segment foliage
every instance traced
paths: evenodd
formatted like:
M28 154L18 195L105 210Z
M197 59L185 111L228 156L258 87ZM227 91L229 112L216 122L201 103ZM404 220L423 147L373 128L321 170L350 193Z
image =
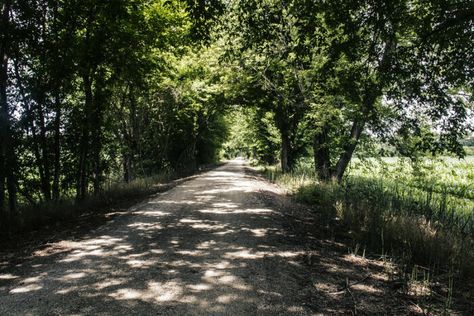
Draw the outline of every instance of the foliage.
M228 140L224 145L225 152L228 158L232 158L240 155L245 157L254 159L257 163L272 164L276 163L280 145L280 141L277 129L274 124L274 120L271 112L267 112L251 108L245 108L234 111L230 115L230 134Z
M306 68L310 62L309 58L310 50L302 48L300 44L300 34L295 17L291 13L291 9L282 3L271 2L236 1L230 8L230 17L225 28L228 33L228 55L237 62L236 70L240 75L237 85L239 89L236 100L240 105L258 107L262 112L271 112L276 127L280 137L280 159L282 170L289 171L300 156L306 152L307 142L305 131L304 116L308 106L305 94L307 89L305 80Z
M15 221L21 224L22 216L18 209L37 208L41 205L59 205L74 198L77 204L94 196L101 196L109 183L130 182L156 174L196 169L199 164L215 161L226 134L223 74L218 61L220 53L215 47L202 47L201 42L208 34L219 5L215 0L213 11L203 4L188 5L180 1L143 0L109 1L41 0L33 1L6 2L2 7L2 30L2 97L2 119L0 141L0 226L9 227ZM190 34L199 29L199 34Z
M472 29L471 6L464 7L457 1L396 1L386 2L338 0L327 3L323 1L312 2L296 0L287 2L240 0L231 3L226 21L228 55L235 60L240 81L236 83L244 97L237 98L238 104L258 107L274 113L275 123L281 136L281 158L282 170L287 171L292 168L296 159L307 151L308 137L312 137L316 171L319 178L341 180L359 143L365 140L364 132L379 136L380 141L398 150L402 155L413 156L419 154L453 152L462 157L463 153L459 141L470 127L467 120L471 104L472 68ZM445 36L434 36L445 30L453 40Z
M474 162L472 157L464 160L450 158L428 159L414 163L404 159L391 158L360 160L353 161L348 174L340 185L314 181L311 164L302 161L291 175L280 175L268 169L267 176L291 190L297 200L312 205L321 215L321 219L330 225L333 229L342 223L353 242L369 248L378 253L394 255L407 259L410 264L420 264L441 272L453 265L464 274L470 274L473 270L472 262L474 255L472 246L474 242L474 197L472 193L472 182Z

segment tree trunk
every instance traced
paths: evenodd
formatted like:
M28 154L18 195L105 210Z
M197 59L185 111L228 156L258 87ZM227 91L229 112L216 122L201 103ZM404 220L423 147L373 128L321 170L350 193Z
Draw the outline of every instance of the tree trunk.
M359 141L361 135L365 126L365 121L356 119L353 124L349 141L345 145L343 148L343 151L335 167L334 171L332 175L332 179L339 182L341 181L346 170L351 160L356 147Z
M374 85L367 91L362 104L362 115L354 120L351 130L349 141L343 146L343 151L335 167L332 177L335 180L339 182L341 181L348 166L352 158L354 152L359 142L361 136L366 124L367 117L374 107L381 92L377 85Z
M5 172L4 157L3 152L4 151L0 150L0 220L4 220L6 216L5 201L6 196L5 195L5 180L6 176L4 170ZM0 137L0 147L2 142ZM2 227L2 225L0 222L0 227Z
M289 172L291 170L292 156L292 151L290 135L290 124L288 124L288 114L284 106L282 97L278 95L278 103L277 108L275 114L275 122L278 129L280 133L281 142L280 155L280 163L282 172L285 173Z
M281 133L281 154L280 152L281 168L283 173L287 173L287 172L291 171L291 160L292 162L291 156L292 152L291 147L290 137L289 139L288 131L284 130Z
M14 169L16 165L16 158L14 148L14 144L11 126L8 101L7 96L8 74L10 37L9 30L11 0L5 0L3 4L2 11L0 53L1 66L0 71L0 142L1 140L0 149L4 158L4 166L7 185L9 209L11 213L16 215L17 209L17 195L15 174Z
M37 111L39 123L40 140L41 152L41 157L39 163L42 164L43 174L41 180L41 190L45 201L47 202L51 201L51 178L50 174L49 153L47 139L47 135L44 114L43 110L41 107L43 103L44 98L42 97L37 100L38 104L37 105L38 108ZM43 94L42 90L40 93Z
M103 120L103 113L102 109L104 100L99 82L100 79L96 79L95 84L95 90L93 96L93 107L91 113L93 113L91 120L91 132L92 136L91 143L92 156L93 172L93 191L94 195L98 195L101 191L101 187L103 179L102 170L102 162L101 155L103 144L102 145L103 136L102 132Z
M132 160L129 154L124 153L123 156L123 168L124 180L126 183L130 183L132 179Z
M61 149L61 134L60 130L61 116L61 103L59 95L55 95L55 108L54 131L54 170L52 191L53 199L54 203L58 203L60 196L60 184L59 186L60 179L61 165L60 161Z
M88 72L87 74L83 75L83 80L85 99L84 120L83 122L81 139L79 147L79 153L78 176L76 188L76 200L80 201L84 200L88 192L88 170L89 163L88 161L89 157L90 137L90 120L91 112L93 108L93 104L92 81Z
M328 128L326 125L322 130L314 135L313 142L314 159L315 165L315 170L317 175L320 180L325 181L330 181L332 170L331 172L330 150L328 144Z

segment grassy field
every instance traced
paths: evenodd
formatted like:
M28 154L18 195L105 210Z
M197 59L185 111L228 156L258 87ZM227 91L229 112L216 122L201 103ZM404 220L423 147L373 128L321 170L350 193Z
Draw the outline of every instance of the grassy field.
M447 157L432 159L425 158L415 163L400 158L354 159L342 184L318 183L315 179L311 161L301 161L291 174L283 175L275 168L265 168L264 172L268 178L290 190L296 200L309 204L315 209L328 226L345 231L357 249L369 249L373 254L400 258L408 266L419 265L438 275L450 271L459 276L474 277L474 155L461 160Z

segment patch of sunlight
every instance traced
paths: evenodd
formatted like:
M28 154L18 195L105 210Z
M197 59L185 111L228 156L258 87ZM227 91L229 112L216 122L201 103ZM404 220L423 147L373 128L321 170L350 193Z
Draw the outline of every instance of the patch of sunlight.
M86 276L86 273L84 272L79 272L75 273L71 273L66 275L61 278L63 280L74 280L82 278ZM92 272L91 270L90 272Z
M216 241L212 240L208 241L206 241L199 243L196 247L196 249L206 249L213 248L213 244L214 246L216 243Z
M261 294L263 294L271 296L279 297L283 297L284 296L280 293L268 291L262 290L258 290L257 292Z
M338 264L330 263L320 263L321 266L325 268L327 272L332 273L348 274L352 274L355 272L351 269L347 268L339 267Z
M306 311L300 306L291 306L287 308L288 312L295 313L303 313Z
M227 269L231 267L231 265L229 261L223 261L219 263L215 265L214 264L215 268L222 270L223 269Z
M351 288L357 291L374 294L378 293L380 294L384 292L380 289L376 288L375 287L371 285L361 284L355 284L357 285L352 285Z
M133 247L129 244L120 244L121 239L112 238L114 240L108 240L96 239L84 242L83 244L75 243L76 250L75 250L65 258L58 262L63 262L68 263L76 261L81 260L88 256L97 257L102 257L118 255L118 254L133 250ZM113 247L113 251L106 251L103 247L116 245Z
M185 260L174 260L169 262L170 265L176 267L185 267L192 266L192 262Z
M227 225L218 224L215 222L214 222L210 224L205 223L201 220L183 219L182 219L178 222L185 224L191 224L190 226L195 229L199 229L216 230L227 227L225 226Z
M122 245L118 245L113 248L113 250L116 250L120 252L130 251L134 249L133 248L130 244L120 244Z
M213 203L212 206L218 208L231 208L229 209L237 208L238 206L237 204L233 203Z
M133 223L126 226L138 230L145 230L158 229L162 229L163 227L157 223L146 223L140 222L136 223Z
M1 274L0 276L0 280L11 280L19 278L20 277L10 274Z
M254 253L248 250L239 250L241 251L229 252L224 255L224 258L229 259L260 259L269 253L264 252L260 252Z
M254 253L247 249L241 249L243 250L232 252L227 252L224 256L224 258L231 259L241 258L242 259L260 259L266 257L275 257L290 258L302 255L305 252L299 251L295 252L289 251L268 252L264 252L260 251Z
M315 282L313 285L317 290L327 292L334 292L336 289L334 285L334 284L329 283L325 282Z
M150 253L157 254L163 254L165 253L164 250L158 249L152 249L151 248Z
M59 290L54 293L58 294L65 295L73 291L78 290L75 288L70 287L68 288Z
M180 200L176 201L172 200L155 200L157 201L148 202L148 204L153 205L159 205L163 204L166 205L192 205L200 203L195 201L189 200ZM158 211L158 213L160 213L163 215L168 215L171 213L161 212Z
M170 240L170 243L174 245L179 245L180 244L180 240L179 239L173 238L174 239Z
M305 254L305 252L303 251L298 251L294 252L290 251L278 251L280 252L275 252L271 255L284 258L290 258L300 256Z
M120 300L125 300L138 299L142 298L143 294L142 292L134 289L124 288L126 289L120 289L115 292L116 293L109 294L109 296L115 299Z
M250 231L255 237L265 237L267 234L268 230L266 229L261 228L257 229L253 229L243 228L242 230L246 231Z
M219 235L221 236L231 234L236 232L236 230L229 229L229 230L222 231L213 233L213 235Z
M238 296L234 295L220 295L216 300L217 302L223 304L227 304L237 300L238 298Z
M86 241L84 241L80 243L76 243L74 244L85 245L93 245L91 246L101 245L103 246L112 245L122 241L124 239L119 238L115 238L110 236L104 235L98 238Z
M216 198L216 196L214 195L205 195L199 194L201 195L195 195L194 198L199 201L200 205L201 204L211 201L211 200ZM202 192L200 193L204 193L206 192Z
M229 285L233 288L237 290L244 291L251 291L252 289L253 288L249 286L241 283L232 283L234 284Z
M35 284L29 284L29 285L18 287L14 289L13 289L8 293L15 294L27 293L29 292L41 290L43 288L41 285Z
M226 275L219 278L219 283L228 284L232 284L237 281L237 278L235 276L231 275Z
M157 211L154 207L153 210L148 210L148 209L143 211L135 212L134 214L150 216L154 216L158 217L163 216L170 215L170 213L159 211ZM150 203L152 203L151 201Z
M182 286L174 281L164 283L158 282L148 282L148 288L147 292L146 297L154 300L160 302L166 302L170 301L177 300L182 293Z
M132 254L131 254L124 256L120 256L117 258L122 259L131 259L143 257L148 255L150 253L146 252L142 252L144 253Z
M20 282L24 283L36 283L40 281L42 277L43 276L37 276L35 277L30 277L25 279Z
M212 288L209 284L199 283L201 284L192 285L188 285L187 287L192 290L195 291L208 291L212 289Z
M218 214L269 214L275 212L269 209L237 209L239 210L233 209L226 210L220 209L202 209L197 211L201 213Z
M109 287L113 286L117 286L122 284L126 282L128 280L124 279L115 279L111 280L101 281L95 284L94 287L98 290L102 290Z
M235 187L239 185L233 185L232 187L226 188L214 189L201 191L202 194L206 194L212 196L214 199L216 195L223 193L229 193L238 192L247 193L254 192L257 190L250 186L246 187L247 186Z
M177 254L181 255L197 257L198 256L202 256L207 253L203 252L205 251L197 250L191 251L187 250L183 250L181 251L176 251Z
M224 273L220 271L215 271L214 269L210 269L205 271L204 276L203 278L207 279L210 278L214 278L222 276Z
M129 260L126 262L130 267L135 268L147 268L154 265L155 263L154 261L150 260L139 260L135 259L133 260Z

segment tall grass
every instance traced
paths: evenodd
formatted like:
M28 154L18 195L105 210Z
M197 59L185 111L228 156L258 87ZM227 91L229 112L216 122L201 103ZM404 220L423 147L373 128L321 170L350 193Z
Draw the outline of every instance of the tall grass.
M108 212L115 208L127 208L148 195L164 190L163 184L183 175L167 171L145 178L138 178L128 183L119 181L111 181L107 183L99 194L87 196L85 200L79 202L75 200L73 196L64 196L58 203L47 203L43 202L35 205L20 204L20 211L21 217L13 222L8 229L1 233L10 233L35 230L53 224L71 220L85 213L103 213Z
M434 159L425 159L414 164L403 159L380 159L356 160L351 164L349 172L341 184L316 182L310 162L302 161L292 173L283 175L276 168L268 168L264 171L267 177L289 189L297 200L312 205L321 216L322 221L329 225L340 223L355 243L364 245L376 253L383 255L392 254L406 259L411 263L425 266L435 271L440 271L455 268L464 275L474 276L474 158L459 160L450 158Z

